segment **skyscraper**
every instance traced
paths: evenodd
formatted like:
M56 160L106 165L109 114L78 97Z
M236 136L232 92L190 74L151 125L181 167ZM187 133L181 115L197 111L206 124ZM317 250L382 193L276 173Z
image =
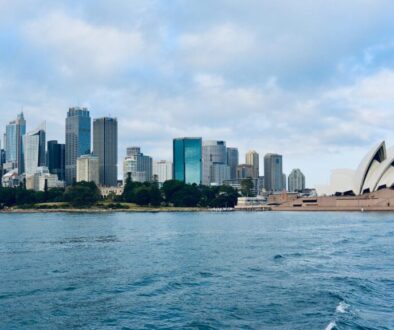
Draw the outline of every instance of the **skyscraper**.
M79 182L83 181L96 183L98 186L99 182L99 161L98 157L91 155L83 155L77 159L76 172L76 181Z
M237 179L242 179L253 178L253 166L248 164L241 164L237 166Z
M239 164L239 153L237 148L232 148L228 147L227 150L227 163L230 168L230 180L235 180L237 176L237 167Z
M53 141L48 141L47 146L47 165L49 173L57 175L59 180L64 181L65 179L65 144L60 144L55 140L51 140Z
M130 174L130 176L132 181L137 182L148 182L152 181L153 177L152 170L152 157L144 155L141 151L139 147L128 147L127 150L127 155L123 163L123 167L124 183Z
M226 143L223 141L202 141L202 184L209 186L209 185L214 184L222 184L223 180L230 180L230 170L227 164L227 154ZM217 174L215 179L215 173Z
M46 143L45 122L43 124L34 130L24 135L23 139L24 151L24 157L25 171L26 175L33 175L37 172L39 168L46 165L46 155L45 151Z
M283 183L283 176L282 155L269 153L264 156L264 184L266 192L276 192L284 190Z
M16 120L12 121L6 126L5 142L6 157L6 161L15 164L14 168L18 168L18 173L20 174L24 173L24 167L23 144L23 137L26 132L26 122L23 113L19 113Z
M65 176L67 184L72 184L76 178L76 166L77 158L83 155L90 154L91 146L91 120L89 112L86 108L74 107L76 108L70 108L67 114L66 122L65 147Z
M117 119L115 118L103 117L105 118L94 119L93 124L93 154L99 158L99 181L100 185L109 187L117 185L117 165L118 133L118 128Z
M306 189L305 188L305 177L303 173L302 173L300 169L293 169L288 177L288 188L289 192L301 192Z
M184 138L177 138L173 140L173 153L174 179L180 181L191 184L202 184L202 138L196 138L186 137Z
M252 166L253 167L252 174L252 178L256 179L259 178L259 155L256 151L252 150L247 152L245 158L245 163Z

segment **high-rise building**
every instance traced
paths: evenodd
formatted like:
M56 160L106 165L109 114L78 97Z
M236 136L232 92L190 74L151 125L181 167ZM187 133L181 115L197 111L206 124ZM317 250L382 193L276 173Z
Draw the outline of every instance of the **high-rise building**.
M232 148L228 147L227 150L227 164L230 168L230 180L235 180L237 176L237 167L239 164L239 153L237 148Z
M257 179L259 178L259 155L256 151L252 150L247 152L245 158L245 163L252 166L253 167L252 174L252 178Z
M230 168L227 164L217 163L213 163L211 167L210 168L210 176L211 180L210 185L223 185L224 181L230 180Z
M91 155L83 155L78 158L77 157L76 172L76 181L79 182L83 181L96 183L98 186L99 182L99 161L98 157Z
M6 153L4 149L1 149L0 152L0 165L3 165L6 161Z
M283 174L282 155L269 153L264 156L264 184L266 192L278 192L284 190L283 183Z
M104 117L104 118L93 119L93 154L99 158L99 171L100 177L99 181L100 185L108 187L115 186L117 185L117 165L118 133L118 128L117 119L115 118Z
M141 151L139 147L131 147L127 149L127 155L123 162L123 166L124 182L126 181L129 175L130 175L132 182L148 182L152 181L153 177L152 170L152 157L144 155Z
M228 166L227 163L227 154L226 143L223 141L213 141L202 141L202 184L209 186L209 185L214 184L221 184L223 180L230 180L230 169L224 169ZM219 177L217 174L217 178L220 178L220 183L214 178L214 173L219 173L219 167L221 168L220 172L221 174ZM211 168L215 165L217 165L215 171Z
M172 180L173 176L173 166L172 162L164 160L159 160L161 161L155 161L153 164L153 178L156 178L157 182L161 184L165 182L165 181Z
M182 138L177 138L173 140L173 153L174 179L180 181L190 184L198 184L198 185L202 183L202 138L197 138L186 137Z
M70 108L67 114L66 122L65 145L65 176L67 184L72 184L76 178L76 166L77 158L83 155L90 154L91 146L91 120L89 112L86 108L74 107L76 108Z
M242 179L253 178L253 166L248 164L241 164L237 166L237 179Z
M15 164L14 167L18 169L18 173L21 174L25 171L24 167L23 144L23 137L26 133L26 122L23 113L19 113L16 120L10 122L6 127L5 140L6 158L6 162Z
M301 192L305 190L305 177L303 173L302 173L300 169L293 169L289 175L288 178L288 188L289 192Z
M65 180L65 144L60 144L55 140L51 140L53 141L48 141L47 146L47 166L50 174L56 174L61 182Z
M25 171L26 175L33 175L37 172L39 167L42 167L46 165L46 153L45 151L46 143L45 122L40 127L24 135L23 139L24 151L24 157Z

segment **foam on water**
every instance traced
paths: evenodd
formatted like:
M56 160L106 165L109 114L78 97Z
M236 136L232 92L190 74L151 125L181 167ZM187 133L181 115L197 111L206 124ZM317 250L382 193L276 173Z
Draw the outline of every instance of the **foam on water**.
M340 302L336 308L336 312L339 313L346 313L349 307L349 305L342 301L343 302Z

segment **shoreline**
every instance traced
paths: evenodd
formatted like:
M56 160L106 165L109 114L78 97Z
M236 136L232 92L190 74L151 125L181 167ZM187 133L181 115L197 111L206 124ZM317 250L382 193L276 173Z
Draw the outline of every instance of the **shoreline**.
M105 213L208 213L245 212L249 213L262 212L301 212L314 213L351 212L356 212L360 213L369 212L379 212L394 213L394 208L380 208L373 207L364 209L358 208L290 208L272 208L271 210L243 209L222 210L205 208L145 208L137 209L139 208L127 209L99 209L95 208L83 209L38 209L16 209L0 210L0 214L23 214L46 213L90 213L94 214Z
M220 212L213 209L195 208L180 208L176 209L172 208L164 209L166 208L145 208L137 209L139 208L127 209L97 209L99 208L64 209L58 208L60 209L14 209L0 210L0 214L19 214L42 213L162 213L160 212L167 213L194 212Z

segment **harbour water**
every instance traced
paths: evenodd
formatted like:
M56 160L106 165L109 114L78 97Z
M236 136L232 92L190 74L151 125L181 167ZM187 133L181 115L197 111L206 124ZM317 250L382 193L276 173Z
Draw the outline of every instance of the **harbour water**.
M143 213L75 214L0 214L0 329L61 329L70 328L93 329L103 328L146 329L394 329L394 213L279 213L273 212L251 213Z

